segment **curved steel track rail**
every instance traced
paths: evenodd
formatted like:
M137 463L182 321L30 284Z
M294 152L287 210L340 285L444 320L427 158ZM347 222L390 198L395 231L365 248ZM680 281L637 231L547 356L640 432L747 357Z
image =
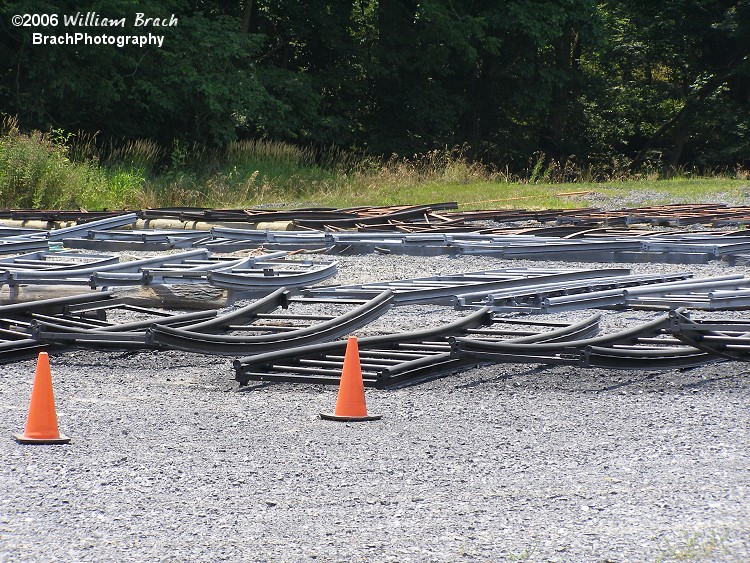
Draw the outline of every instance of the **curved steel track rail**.
M578 280L588 280L587 283L600 283L605 280L623 277L629 274L628 269L600 269L578 270L542 268L508 268L502 269L460 273L427 277L344 286L327 286L311 288L302 293L315 297L360 297L388 289L394 293L396 302L400 304L431 303L455 304L461 294L484 295L490 292L504 291L522 291L527 287L547 283L572 283Z
M700 350L693 346L683 346L677 339L670 337L673 324L673 315L667 314L650 321L616 333L590 338L554 343L490 342L459 337L453 340L454 354L460 357L468 357L485 362L538 363L557 365L573 365L583 367L601 367L623 369L665 369L691 367L715 361L717 356Z
M233 324L252 322L260 314L268 312L280 307L287 308L289 300L288 291L281 287L267 296L235 311L219 316L215 310L175 315L169 315L148 309L125 305L123 308L147 315L147 319L126 323L109 324L105 322L106 314L120 304L114 300L112 305L102 305L97 308L99 322L95 323L67 316L45 316L34 314L28 330L38 341L98 348L156 348L157 345L149 341L148 329L156 324L166 327L181 327L191 331L209 334L230 330Z
M702 351L725 359L745 362L750 361L750 322L746 320L723 319L719 320L693 320L686 313L679 312L674 315L673 328L673 334L677 339L686 344Z
M582 322L563 326L558 323L531 322L532 327L553 328L545 332L528 332L529 324L515 319L503 319L495 317L485 308L452 323L424 330L360 338L358 342L364 385L383 388L440 377L476 364L473 360L457 357L453 354L449 340L450 335L471 334L478 338L514 337L527 341L563 341L567 339L590 336L598 331L599 314L594 315ZM287 381L338 384L346 346L346 341L337 341L241 358L234 362L235 378L242 386L252 381ZM494 327L505 324L512 328L502 330ZM522 325L523 329L512 327Z
M250 292L267 291L272 287L298 288L314 284L334 276L337 272L338 265L337 261L288 260L265 260L259 261L251 267L238 266L208 272L207 280L211 285L240 292Z
M345 313L302 328L268 334L248 335L213 334L205 331L207 327L205 323L191 327L178 329L156 324L147 331L147 342L154 345L176 349L222 355L232 355L269 352L275 350L286 350L293 347L338 338L371 322L385 313L392 305L393 297L391 291L385 291ZM256 326L248 325L231 325L223 327L238 330L253 330L262 331L269 330L271 326ZM247 320L253 320L260 314L260 307L250 313L246 311L235 313L244 315ZM214 331L219 325L218 318L216 323L211 324L208 328Z
M55 315L68 316L79 311L110 305L116 301L111 293L100 292L62 298L40 300L29 303L17 303L6 305L0 305L0 361L4 362L35 355L40 351L48 348L49 344L32 338L30 326L35 315Z
M266 293L280 287L295 288L315 284L337 274L337 262L333 260L286 260L286 251L241 258L224 258L214 255L204 248L173 254L168 254L120 263L116 257L73 253L69 252L57 253L37 252L0 260L0 282L12 286L24 284L51 285L87 285L93 289L100 287L186 283L205 283L242 293Z
M278 309L286 309L296 301L285 288L280 288L265 297L236 310L220 315L215 310L171 315L152 310L115 303L109 306L99 305L97 319L60 315L30 314L26 331L39 342L51 344L62 344L101 348L120 348L175 349L212 354L242 355L252 351L263 352L338 338L370 322L388 310L392 303L392 295L387 290L367 301L351 301L339 304L350 308L344 313L336 315L273 313ZM148 318L126 323L110 323L105 320L107 313L119 307L140 313ZM317 300L300 299L306 308ZM257 333L252 335L233 335L232 332ZM329 303L327 299L316 303ZM299 327L300 322L309 324Z

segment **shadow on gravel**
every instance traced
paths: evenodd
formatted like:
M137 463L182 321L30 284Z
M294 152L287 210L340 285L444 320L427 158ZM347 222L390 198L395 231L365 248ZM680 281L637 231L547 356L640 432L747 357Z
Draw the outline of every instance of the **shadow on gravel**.
M493 383L512 379L516 377L521 377L541 373L555 366L550 366L542 365L527 370L523 372L502 375L492 378L488 378L475 381L461 385L455 386L454 389L466 389L489 383Z
M601 392L606 392L613 391L636 384L642 383L648 381L653 380L662 375L662 372L658 372L639 378L633 378L626 381L622 382L606 387L602 388L597 391Z
M699 380L691 382L684 382L676 386L670 386L671 380L663 382L665 384L656 387L656 389L665 390L669 386L671 390L678 389L686 389L697 388L724 380L732 380L739 377L743 377L747 374L732 374L730 375L718 375L713 377L703 378ZM627 381L617 383L600 389L599 392L604 392L615 391L630 386L637 385L656 380L668 372L657 372L641 377L628 379ZM688 370L681 370L682 373Z
M238 388L237 391L239 393L246 393L254 391L258 391L264 389L268 387L274 386L279 384L279 382L272 382L261 382L254 385L247 385L243 387Z
M91 350L83 348L72 348L59 354L50 352L50 358L61 364L68 364L83 367L110 366L119 361L126 362L126 368L136 360L141 369L148 369L153 365L168 363L170 369L187 369L196 367L196 360L191 356L185 356L175 352L156 350ZM205 364L220 364L225 358L209 357L194 355Z
M735 379L739 377L744 377L748 374L737 374L721 376L713 377L690 383L686 383L681 386L682 389L696 388L701 387L708 384L724 380L730 380Z

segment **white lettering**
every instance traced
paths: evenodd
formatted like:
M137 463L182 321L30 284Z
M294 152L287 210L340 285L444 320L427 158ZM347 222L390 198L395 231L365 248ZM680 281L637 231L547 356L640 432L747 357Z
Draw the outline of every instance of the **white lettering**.
M136 13L134 24L135 27L150 26L157 27L165 27L169 26L173 27L178 25L178 19L175 14L172 14L170 19L164 18L162 19L150 17L146 17L144 13Z
M63 35L44 35L43 33L35 32L31 34L33 45L84 45L93 46L111 45L120 48L130 45L137 47L152 46L162 47L164 43L164 36L149 33L146 35L134 35L118 36L106 34L93 35L86 32L67 33Z

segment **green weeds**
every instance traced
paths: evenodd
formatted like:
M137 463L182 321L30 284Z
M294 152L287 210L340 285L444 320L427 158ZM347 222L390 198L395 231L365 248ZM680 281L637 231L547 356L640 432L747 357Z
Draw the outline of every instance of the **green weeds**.
M14 119L6 118L0 124L0 204L4 207L27 208L67 208L80 206L79 194L105 192L108 188L104 171L91 163L73 163L68 157L68 152L64 142L69 139L56 132L45 134L36 131L26 135L20 132Z
M247 207L260 204L317 205L334 207L423 204L441 201L457 201L463 209L522 208L534 209L588 206L589 196L603 199L632 197L635 205L681 202L714 201L717 194L745 197L750 195L747 170L719 171L707 178L687 169L672 171L667 180L653 167L645 166L637 173L630 172L628 162L615 162L597 169L578 165L573 157L562 163L539 153L529 159L528 167L519 173L489 167L468 159L464 148L437 150L407 158L394 157L383 159L343 151L335 147L313 148L266 140L236 141L221 149L186 144L176 140L168 149L146 139L107 146L91 135L66 133L62 131L22 133L13 117L0 122L0 206L7 208L65 208L110 209L170 206Z
M682 539L672 542L668 542L657 558L655 563L680 562L703 562L720 560L731 552L727 549L728 532L722 533L711 531L701 532L685 533Z

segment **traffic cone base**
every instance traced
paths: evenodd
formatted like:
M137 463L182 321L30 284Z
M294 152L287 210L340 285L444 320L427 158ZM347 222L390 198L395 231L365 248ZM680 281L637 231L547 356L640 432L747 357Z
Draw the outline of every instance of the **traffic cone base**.
M13 436L16 441L21 444L68 444L72 439L62 434L59 435L59 438L30 438L25 436L21 434L14 434Z
M354 422L365 421L378 420L382 418L382 415L353 416L345 416L337 415L330 413L319 413L320 418L326 420L331 420L347 422Z

